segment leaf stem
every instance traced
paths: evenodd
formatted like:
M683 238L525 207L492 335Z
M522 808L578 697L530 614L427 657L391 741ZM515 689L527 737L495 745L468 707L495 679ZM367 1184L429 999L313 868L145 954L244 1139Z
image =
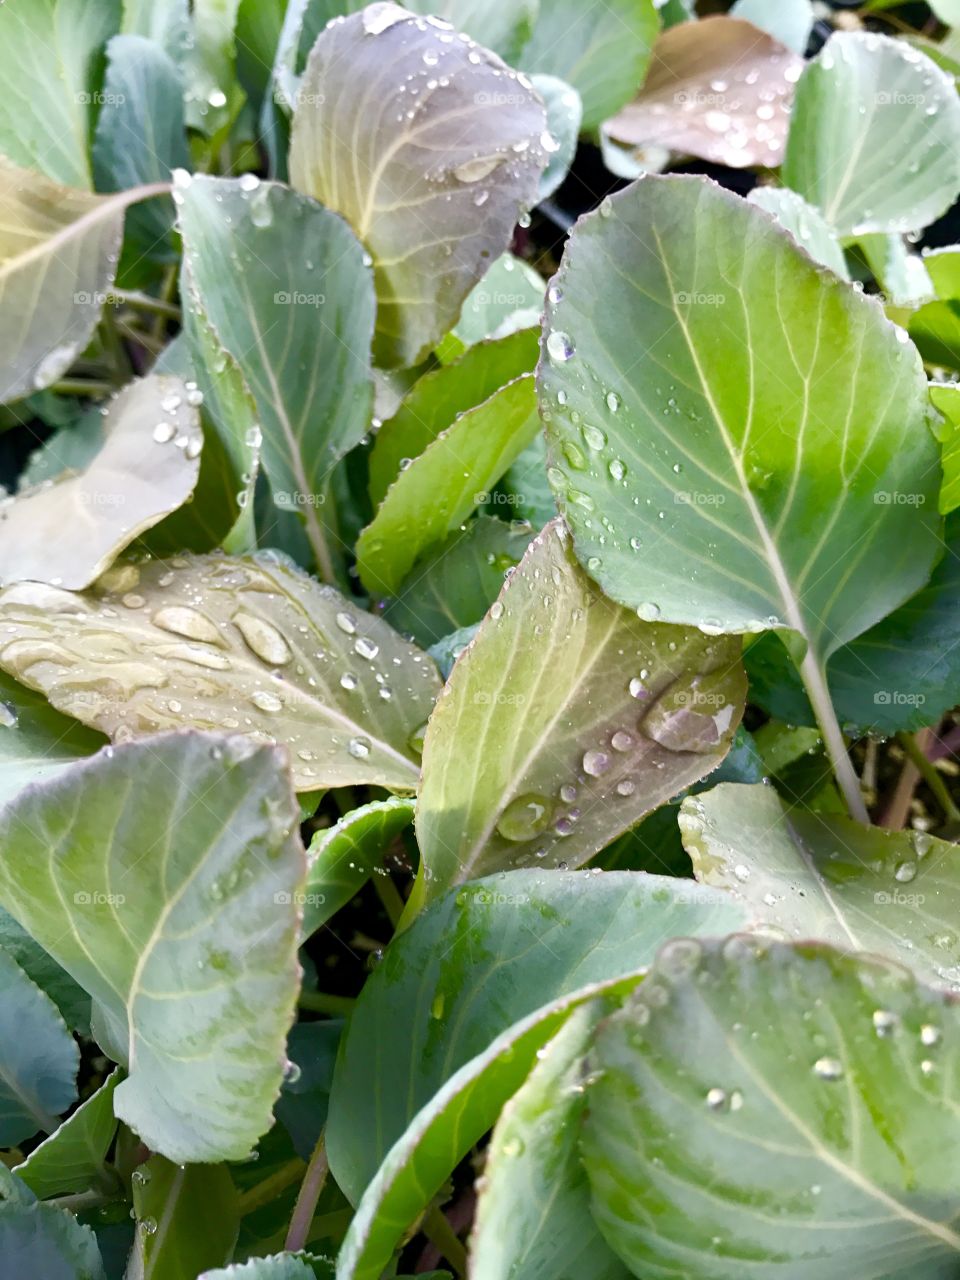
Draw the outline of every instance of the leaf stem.
M396 930L405 908L405 903L388 872L383 872L375 870L371 878L377 896L386 913L392 927Z
M354 998L329 994L321 992L301 991L299 999L299 1006L306 1011L321 1013L337 1017L347 1016L351 1013L356 1003Z
M322 1129L307 1166L294 1209L284 1247L285 1251L296 1252L304 1248L307 1241L311 1225L319 1198L324 1186L329 1168L325 1148L325 1132Z
M903 731L897 735L897 740L904 752L936 799L947 820L953 822L960 822L960 812L950 793L942 776L928 757L915 736Z
M180 308L169 302L137 290L129 290L113 289L111 293L113 298L123 305L179 321L181 317Z
M295 1158L285 1163L271 1175L253 1186L239 1197L238 1206L241 1217L249 1214L271 1202L287 1187L302 1179L307 1166L301 1158Z
M467 1255L463 1244L455 1233L446 1217L440 1208L434 1204L426 1214L423 1223L423 1229L429 1240L442 1254L446 1260L453 1268L458 1277L465 1278L467 1274Z
M109 381L78 378L64 378L53 384L49 389L60 394L85 396L93 398L110 395L115 388Z
M851 817L866 826L870 826L870 818L860 788L859 780L851 762L829 693L825 672L818 662L810 645L800 665L800 674L817 721L832 768Z

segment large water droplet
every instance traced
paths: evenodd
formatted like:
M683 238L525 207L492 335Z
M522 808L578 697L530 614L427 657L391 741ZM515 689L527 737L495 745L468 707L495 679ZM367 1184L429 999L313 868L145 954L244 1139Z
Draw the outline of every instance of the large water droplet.
M194 609L186 606L166 606L153 613L151 620L158 627L166 631L195 640L209 642L219 642L221 638L218 629L209 619Z
M233 615L233 621L240 631L245 641L254 654L270 666L279 666L290 662L293 655L285 639L274 625L255 615L242 610Z
M545 796L535 793L528 793L517 797L507 805L496 824L497 830L503 838L512 842L523 842L533 839L548 827L553 817L553 805L551 800Z

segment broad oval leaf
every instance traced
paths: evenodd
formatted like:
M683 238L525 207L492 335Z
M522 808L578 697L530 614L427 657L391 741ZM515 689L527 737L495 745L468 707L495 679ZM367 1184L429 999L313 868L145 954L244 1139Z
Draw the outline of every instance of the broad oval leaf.
M107 1280L95 1235L89 1227L81 1225L70 1211L42 1203L21 1204L7 1200L0 1203L0 1266L5 1280L19 1280L26 1277L41 1277L45 1280Z
M391 797L386 800L373 801L348 812L330 829L317 832L308 849L308 871L301 936L308 937L356 895L371 875L386 874L385 861L395 838L413 822L414 801L399 797Z
M0 617L5 627L0 666L28 686L43 692L57 709L119 740L185 726L243 733L289 746L297 789L368 784L415 790L420 769L414 734L426 721L441 683L432 662L379 619L359 610L332 588L323 587L284 559L264 553L253 557L197 556L120 567L115 577L84 596L26 583L0 592Z
M365 986L350 1021L336 1069L327 1128L327 1146L332 1172L347 1195L356 1202L394 1143L451 1076L513 1026L551 1001L567 1002L571 994L590 984L618 980L648 965L662 941L681 932L724 933L747 923L744 909L728 895L677 879L622 872L589 873L522 870L490 877L461 887L433 906L392 943ZM458 1140L453 1133L440 1134L444 1144Z
M292 184L343 215L372 255L378 300L376 350L379 365L417 365L455 320L461 304L489 258L505 250L519 210L533 203L545 157L542 139L546 122L543 106L524 80L488 51L466 39L452 39L449 23L411 15L393 3L377 3L328 27L317 40L305 71L292 132L290 167Z
M8 953L0 947L0 1146L11 1147L41 1131L49 1133L58 1127L57 1117L75 1102L79 1049L50 997L39 988Z
M497 480L540 431L534 377L530 373L507 384L480 404L462 414L402 470L388 490L372 522L362 532L356 546L357 566L362 581L372 593L384 596L396 594L420 555L460 526L475 508L486 503Z
M749 202L771 214L793 237L797 244L817 262L827 267L842 279L850 279L842 248L835 233L820 213L795 192L787 188L755 187L748 197Z
M925 583L938 549L938 452L928 425L926 382L918 354L876 303L817 266L768 215L700 178L647 176L609 201L609 211L585 218L570 239L549 299L539 383L558 501L573 529L578 555L607 593L645 615L722 631L790 630L801 638L816 663L872 625ZM872 584L869 592L844 589L854 577Z
M609 0L601 6L586 7L577 0L541 0L532 39L523 52L521 63L526 72L556 76L570 84L581 96L583 111L582 128L588 132L593 131L632 97L643 81L659 27L656 0Z
M731 16L749 21L755 26L765 31L799 55L805 53L815 19L811 0L737 0L730 10Z
M772 787L726 783L683 801L678 823L698 881L733 893L757 919L795 938L820 938L841 947L905 958L923 981L960 990L960 942L955 927L960 914L960 877L954 844L917 831L885 831L830 814L815 814L798 807L787 808Z
M311 200L276 183L260 183L252 174L236 180L198 177L178 188L179 224L184 240L184 272L191 305L198 309L197 325L206 325L238 367L256 402L262 434L262 460L277 503L301 516L323 578L333 582L335 576L323 514L328 478L335 462L357 443L369 427L373 398L370 350L375 308L372 282L358 242L343 221ZM209 333L204 342L195 325L187 324L194 356L212 379L224 372Z
M659 146L731 167L763 166L775 167L781 163L787 137L791 95L803 68L803 60L774 38L759 30L750 22L723 15L669 27L654 45L651 70L638 97L605 124L605 131L617 142L637 147Z
M93 997L102 1015L98 1035L126 1064L130 1074L114 1091L115 1111L152 1149L179 1163L244 1158L268 1126L282 1079L285 1042L299 990L297 894L301 892L307 864L296 831L298 812L282 753L276 748L221 735L184 732L108 749L60 777L32 786L0 813L0 897L12 914Z
M528 263L510 253L504 253L487 269L464 301L457 323L436 347L435 354L442 364L447 364L461 356L465 349L487 339L498 339L539 325L546 285L544 280Z
M541 176L538 191L538 203L545 201L560 187L567 175L575 157L583 114L582 102L577 90L558 77L544 74L534 74L531 78L534 87L544 101L549 135L548 162Z
M118 1122L113 1109L113 1095L121 1076L120 1070L114 1070L103 1085L80 1105L48 1138L33 1149L25 1161L16 1167L16 1174L38 1198L43 1199L72 1192L85 1192L93 1187L108 1190L115 1189L117 1175L106 1170L105 1163L117 1129Z
M27 4L4 5L0 17L0 70L8 90L0 103L0 153L19 165L39 170L58 183L84 188L92 187L88 144L98 84L99 56L106 41L120 29L121 0L99 0L95 5L83 0L32 0Z
M85 588L107 569L118 554L138 536L184 504L197 484L203 440L198 414L182 381L166 375L152 375L125 388L106 408L102 446L84 470L22 493L0 505L0 580L4 585L30 580L75 589Z
M7 403L50 385L63 375L90 340L113 280L122 237L124 209L140 200L168 190L163 184L137 188L106 197L62 186L34 172L17 168L0 156L0 345L5 353L0 381L0 402ZM2 8L5 19L12 11ZM55 0L40 0L42 6Z
M490 1140L483 1175L478 1184L478 1202L470 1244L470 1275L476 1280L512 1280L520 1274L527 1280L554 1280L559 1275L577 1276L579 1280L629 1280L630 1273L604 1242L590 1214L589 1187L579 1157L578 1132L585 1101L582 1085L583 1060L598 1020L605 1011L601 999L576 1008L552 1040L538 1054L538 1061L525 1082L503 1109Z
M960 106L953 80L923 54L904 42L869 32L835 33L817 57L808 64L798 84L783 171L783 181L819 209L841 237L874 232L911 232L929 225L953 203L960 191ZM903 156L911 157L896 181L890 182L890 163Z
M423 779L416 822L425 873L423 892L432 896L454 883L518 865L578 866L683 788L709 773L724 757L741 715L746 691L738 640L646 622L604 597L576 562L565 528L557 520L535 538L519 567L512 573L469 648L460 656L427 727Z
M837 952L823 944L783 945L736 938L721 942L674 941L666 946L647 979L599 1031L590 1058L583 1154L593 1191L593 1212L608 1241L637 1275L680 1274L693 1280L732 1280L788 1274L796 1280L943 1280L954 1268L959 1250L955 1156L960 1129L955 1101L960 1034L957 1005L922 986L904 968Z

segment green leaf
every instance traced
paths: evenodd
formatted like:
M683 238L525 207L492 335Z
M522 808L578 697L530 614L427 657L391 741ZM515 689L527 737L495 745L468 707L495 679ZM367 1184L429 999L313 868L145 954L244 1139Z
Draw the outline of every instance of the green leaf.
M741 1280L745 1273L837 1280L853 1275L866 1280L932 1280L949 1275L957 1259L955 1151L960 1132L954 1100L960 1028L956 1007L946 996L924 989L904 968L834 951L821 943L796 946L732 938L725 942L674 941L663 950L649 977L600 1030L592 1050L583 1141L595 1217L605 1237L636 1275L682 1275L693 1280Z
M123 0L122 33L143 36L155 42L167 52L178 65L183 61L185 50L190 38L189 0Z
M455 320L463 300L491 257L505 250L520 209L533 203L545 157L541 140L546 121L542 103L499 58L467 40L451 40L446 26L409 15L397 5L380 3L325 29L315 44L302 81L300 103L295 113L289 162L292 184L344 216L373 257L378 304L375 348L378 365L417 365Z
M242 1158L269 1125L283 1070L283 1047L300 986L296 952L299 911L292 901L302 888L306 861L295 830L298 812L281 751L237 737L184 732L121 746L78 764L69 773L32 787L0 813L0 896L13 915L93 997L99 1012L98 1040L130 1070L113 1095L116 1114L134 1129L151 1149L178 1162Z
M26 1204L0 1201L0 1267L5 1280L23 1280L28 1277L46 1280L106 1280L101 1257L93 1231L88 1227L80 1225L72 1214L64 1210L40 1203Z
M333 1266L324 1260L305 1253L285 1253L268 1257L254 1258L244 1263L203 1273L198 1280L333 1280Z
M909 250L902 235L869 235L860 237L858 247L885 296L884 300L889 307L914 307L930 298L933 293L932 283L925 268L923 259L917 254Z
M929 225L953 203L960 189L960 107L953 81L928 58L901 41L871 33L847 32L834 34L817 57L808 64L798 84L783 171L783 181L819 209L841 237L876 232L912 232ZM890 180L890 163L907 154L911 159L895 182Z
M875 626L833 655L826 669L830 695L840 721L857 736L867 733L886 735L931 725L960 700L960 654L955 647L960 603L960 516L952 515L945 524L946 551L932 573L929 583ZM746 650L745 662L750 678L751 699L788 723L814 724L813 712L784 649L776 636L767 634Z
M355 896L372 875L386 874L385 861L394 840L413 821L414 805L412 800L393 797L361 806L344 815L333 827L316 833L308 850L308 873L305 904L301 929L302 937L307 938Z
M532 32L540 4L537 0L427 0L411 0L403 6L411 12L425 16L434 15L443 19L499 55L507 62L515 65ZM348 10L355 11L364 7L362 0L350 0Z
M484 505L498 479L540 430L533 374L528 374L509 383L480 404L460 415L447 430L441 432L391 485L375 517L360 536L356 546L357 565L362 581L373 594L395 595L420 555L455 530L477 506Z
M113 1110L113 1094L122 1074L116 1069L101 1087L81 1104L54 1133L32 1151L25 1161L16 1167L17 1176L41 1199L74 1192L82 1192L101 1186L111 1186L113 1176L105 1168L105 1162L116 1132L118 1123Z
M79 1050L52 1000L33 982L8 953L0 949L0 1118L0 1147L11 1147L41 1130L49 1133L58 1127L57 1117L75 1102Z
M235 30L240 0L192 0L192 33L185 53L187 121L189 125L214 138L236 118L245 96L235 76L235 59L236 53Z
M456 324L437 346L435 354L442 364L448 364L460 357L466 349L486 339L499 339L532 327L539 328L546 285L544 279L524 261L510 253L505 253L495 260L466 297Z
M537 329L529 328L496 340L479 341L452 363L429 371L416 381L401 402L397 410L378 430L370 456L369 494L375 506L382 503L391 484L397 479L406 461L417 457L464 412L475 408L511 381L533 371L537 363L539 335Z
M142 184L170 181L173 169L192 167L185 132L182 79L176 63L156 42L139 35L118 35L107 46L108 61L101 109L97 121L93 153L94 170L99 191L121 191ZM173 224L173 206L165 200L163 205L153 202L133 211L128 219L128 235L146 255L157 256L158 242L167 240ZM169 248L161 255L170 259Z
M814 23L814 11L810 0L737 0L730 10L731 16L751 22L756 27L768 33L781 43L799 55L804 55Z
M17 922L7 911L0 907L0 947L11 956L32 981L53 1000L67 1025L73 1030L88 1037L90 1030L91 1003L88 995Z
M302 516L322 575L329 581L336 577L321 517L327 479L335 462L358 443L370 424L373 394L369 352L374 319L373 287L360 246L342 220L290 189L246 175L238 180L197 177L177 191L188 290L223 349L236 361L256 402L263 436L262 459L277 502ZM198 365L209 363L209 355L191 326L192 349Z
M792 236L800 248L804 249L815 261L827 267L844 280L850 279L842 248L834 232L819 212L795 192L787 188L755 187L748 197L749 202L771 214Z
M4 370L0 380L0 402L6 403L51 385L64 374L88 342L98 322L105 298L112 284L123 231L124 210L133 203L160 192L164 188L137 188L107 197L60 186L38 174L14 167L0 157L0 344L4 351ZM3 5L0 12L5 17L15 10ZM38 0L38 9L52 0Z
M419 775L418 749L410 740L426 721L441 683L431 662L380 619L361 611L332 588L323 587L283 559L263 552L256 557L194 556L121 567L114 582L101 582L93 593L75 595L37 584L23 584L0 593L0 616L5 628L0 667L47 696L58 710L119 739L182 727L248 732L289 746L297 789L372 784L413 791Z
M646 177L610 200L609 215L590 215L571 236L548 310L541 390L558 501L573 529L578 555L607 593L647 616L724 632L785 628L803 655L808 686L821 689L821 666L830 654L883 617L925 583L939 546L936 495L939 485L937 449L929 429L926 384L918 354L885 318L878 304L816 266L764 212L696 177ZM870 582L870 592L844 589L852 581Z
M0 674L0 805L4 804L29 783L62 771L76 761L93 753L104 744L101 736L54 710L46 700L4 674Z
M419 562L386 609L385 618L402 633L412 635L416 642L427 647L453 632L479 622L502 588L505 577L520 561L534 533L531 527L483 515L455 531Z
M659 21L654 0L612 0L597 8L584 7L578 0L541 0L540 11L531 40L523 52L521 62L525 72L553 75L565 80L580 94L583 106L583 130L592 131L630 99L643 81L659 27Z
M960 906L960 873L957 869L956 846L922 832L869 829L844 817L810 813L800 808L787 809L772 787L725 784L683 802L678 823L698 881L733 893L752 915L794 938L820 938L835 945L902 958L907 953L911 967L924 982L955 986L960 972L960 942L954 928Z
M520 1274L527 1280L551 1280L560 1275L576 1275L581 1280L629 1280L629 1273L602 1240L590 1214L589 1187L579 1159L578 1133L585 1097L581 1082L583 1055L587 1052L596 1024L605 1011L602 1000L576 1008L551 1042L540 1053L534 1070L502 1111L490 1141L478 1199L470 1248L471 1274L478 1280L510 1280Z
M128 386L109 404L103 423L103 446L83 472L65 476L54 483L21 493L3 507L3 532L0 541L0 580L6 584L32 580L80 590L92 583L135 538L184 504L197 484L203 439L198 414L183 383L169 376L152 375Z
M707 637L696 631L648 623L605 598L575 561L565 529L556 521L535 538L466 652L459 658L428 726L416 827L424 866L423 891L430 897L458 882L517 865L578 866L679 791L709 773L725 755L742 712L746 689L736 639Z
M676 879L636 874L518 870L474 882L448 894L394 940L365 985L349 1023L335 1073L327 1132L327 1147L332 1173L347 1195L356 1201L404 1130L466 1063L489 1050L501 1035L503 1046L527 1032L520 1022L532 1014L531 1026L551 1016L551 1001L568 1007L572 994L591 984L619 980L649 964L662 940L686 932L724 933L740 927L747 920L742 907L727 895ZM440 1118L437 1141L456 1145L460 1139ZM458 1162L454 1158L439 1180Z
M538 192L538 203L548 199L561 185L568 173L575 156L583 115L582 101L577 91L563 80L551 75L535 74L530 79L544 102L547 115L547 129L553 141L548 148L548 163L541 176Z
M498 487L501 494L505 495L511 512L516 517L527 521L538 530L557 516L557 508L553 492L547 476L547 458L545 438L541 433L518 457L514 463L505 473Z
M930 390L931 403L944 415L944 422L936 431L943 446L942 459L944 478L939 500L939 509L942 514L948 514L960 506L960 388L953 384L931 385Z
M140 1280L194 1280L201 1271L228 1262L231 1258L239 1226L239 1197L227 1166L204 1164L177 1165L155 1154L133 1174L133 1202L139 1228L129 1266L131 1274Z
M325 1020L306 1023L297 1023L291 1030L287 1045L288 1061L294 1065L285 1075L282 1091L275 1107L276 1118L285 1128L297 1153L304 1161L308 1161L325 1125L337 1051L343 1028L343 1022Z
M38 170L58 183L89 189L92 185L88 148L93 113L90 106L98 102L98 56L102 46L120 27L120 0L104 0L93 5L84 0L32 0L27 4L14 3L3 6L0 16L0 69L7 90L0 105L0 152L15 164Z
M803 67L802 59L750 23L723 15L671 26L656 40L650 72L637 98L604 124L606 134L618 143L639 148L662 147L729 167L779 166L787 139L789 100Z

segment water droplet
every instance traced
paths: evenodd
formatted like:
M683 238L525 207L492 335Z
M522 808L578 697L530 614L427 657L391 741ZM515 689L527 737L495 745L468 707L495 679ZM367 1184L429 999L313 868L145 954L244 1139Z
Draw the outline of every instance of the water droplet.
M822 1080L833 1082L840 1080L844 1073L842 1062L837 1058L825 1056L816 1060L813 1067L814 1073Z
M572 358L575 353L575 347L569 336L561 330L552 330L548 335L546 345L548 354L551 360L556 363L563 363Z
M173 439L176 433L176 430L173 424L166 422L160 422L153 428L152 437L155 442L160 444L167 443Z
M350 614L346 612L338 612L335 619L338 627L345 633L351 635L356 633L356 625L355 618Z
M221 637L217 628L209 619L192 608L183 606L166 606L153 613L151 620L155 625L163 630L195 640L219 643Z
M612 413L618 412L621 406L621 400L619 395L614 391L609 391L606 396L605 399L608 410Z
M370 743L368 739L361 737L355 737L350 739L348 746L348 752L354 758L359 759L363 759L370 755Z
M294 1061L288 1059L285 1065L283 1075L284 1084L289 1085L294 1085L301 1079L302 1073L300 1065Z
M147 1216L139 1220L139 1228L146 1236L153 1236L157 1230L157 1221L152 1217Z
M250 701L261 710L270 713L275 713L280 711L283 705L281 699L275 694L266 690L256 690L250 697Z
M365 659L370 660L374 659L379 652L379 646L369 638L360 636L355 642L354 650L359 656Z
M597 750L589 750L584 755L582 761L582 767L585 773L593 777L600 777L610 767L610 758L605 752Z
M507 805L496 824L497 830L503 838L512 842L524 842L532 839L543 832L549 825L553 816L553 803L546 797L536 793L528 793L515 798Z
M633 746L634 742L632 735L627 732L622 730L617 730L613 735L611 739L611 744L616 751L621 752L626 752Z
M719 1087L715 1087L710 1089L706 1095L705 1101L708 1108L713 1111L722 1111L726 1109L728 1104L728 1096L725 1090Z
M899 1020L896 1014L887 1010L877 1010L873 1012L872 1019L873 1024L878 1036L885 1037L891 1034L895 1029Z
M922 1044L927 1047L931 1047L939 1042L941 1035L940 1029L931 1024L925 1024L921 1027L920 1036Z
M290 662L293 655L286 641L274 625L255 615L241 610L234 615L232 620L239 630L248 646L256 656L271 666L279 666Z
M917 874L917 866L916 862L909 862L905 861L898 864L895 870L895 879L901 883L908 883L914 880Z

